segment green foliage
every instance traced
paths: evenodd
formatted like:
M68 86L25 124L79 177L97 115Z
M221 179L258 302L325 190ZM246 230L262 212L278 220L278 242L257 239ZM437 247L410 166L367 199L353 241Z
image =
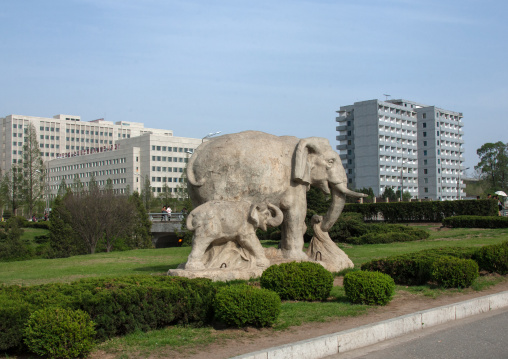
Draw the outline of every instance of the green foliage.
M391 201L396 201L398 197L399 198L395 192L392 187L386 187L382 195L381 194L381 198L385 199L389 199Z
M129 196L129 202L133 204L136 208L137 214L134 219L135 223L132 233L126 243L129 248L154 248L151 239L151 225L152 225L145 207L143 204L141 197L136 190L132 195Z
M63 199L58 196L54 201L52 209L51 218L49 228L50 232L49 237L49 248L47 256L49 258L62 258L74 255L86 253L86 248L83 243L84 242L79 241L75 233L70 225L70 213L68 212L63 204Z
M442 256L433 262L431 270L431 279L434 281L440 286L448 288L465 288L471 286L472 282L478 277L478 265L473 259L464 259L448 256Z
M481 270L485 270L490 272L494 272L498 273L502 275L508 274L508 241L498 244L485 246L476 251L472 258L477 262Z
M80 309L88 313L96 324L97 338L102 340L113 336L122 335L139 330L145 331L173 324L186 324L201 325L211 322L213 315L213 299L216 292L216 288L209 279L190 279L177 277L136 275L117 278L90 278L67 284L51 284L29 287L8 286L0 288L0 298L4 297L27 305L31 311L51 307L56 307L72 309ZM12 322L9 312L0 311L0 322ZM6 342L3 335L0 331L0 343ZM20 345L13 342L13 347Z
M30 305L24 301L21 300L17 297L2 293L0 296L0 350L7 350L15 348L20 349L22 345L23 331L26 323L30 315Z
M355 237L359 237L368 233L369 231L369 225L364 222L362 214L358 213L351 212L349 213L343 213L329 231L329 235L331 239L337 242L345 243L351 238Z
M483 178L488 181L489 184L492 189L500 189L508 187L508 144L500 141L495 143L486 143L480 147L477 151L478 156L480 159L479 163L475 166L475 169L480 171Z
M363 216L359 213L350 212L342 214L329 232L330 237L335 241L343 243L358 244L367 244L386 243L412 241L425 239L430 236L429 232L425 230L408 226L382 223L376 224L368 224L363 221Z
M476 251L476 248L460 247L448 247L446 248L438 248L426 250L374 260L364 263L361 267L362 270L377 271L390 275L397 284L410 285L421 285L426 283L431 279L432 267L434 261L443 256L452 256L460 258L470 259Z
M248 326L263 327L272 326L279 316L281 309L281 301L279 297L275 292L246 285L233 285L219 288L214 301L215 318L229 326L243 327Z
M378 272L356 271L346 273L343 284L347 298L353 303L358 304L381 305L386 305L393 297L395 286L394 280L388 275Z
M382 215L386 222L440 222L446 217L462 215L471 215L494 216L498 214L498 208L496 202L492 200L463 200L459 201L434 201L412 202L376 203L354 204L346 204L343 213L352 212L361 213L363 217L369 219L376 218L378 214Z
M23 229L18 225L24 221L18 217L12 217L6 222L5 229L0 229L0 261L10 261L23 260L31 258L34 256L34 251L26 239L22 239Z
M90 353L94 346L94 338L95 334L94 325L88 314L80 310L75 310L51 307L36 311L30 316L25 329L25 338L24 340L30 351L42 356L47 356L51 358L72 358L83 357Z
M456 216L444 218L442 222L444 226L452 227L457 228L508 228L508 217L492 216L482 216L464 215L462 216Z
M328 297L333 286L333 278L332 274L320 265L316 263L308 262L291 262L289 263L283 263L279 265L273 265L264 271L261 277L261 287L267 289L272 290L278 294L281 299L312 301L319 300L326 300Z

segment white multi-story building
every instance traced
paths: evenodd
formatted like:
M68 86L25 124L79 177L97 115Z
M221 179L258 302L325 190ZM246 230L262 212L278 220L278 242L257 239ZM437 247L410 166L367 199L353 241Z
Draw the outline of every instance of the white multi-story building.
M463 133L462 113L442 109L405 100L370 100L358 102L348 106L341 106L336 121L340 124L335 128L339 133L337 137L339 144L337 148L342 159L348 178L350 188L371 188L378 197L388 187L410 192L414 198L427 198L441 200L452 200L464 197L463 170Z
M201 139L186 138L148 134L126 139L118 140L115 145L117 149L90 154L79 155L47 161L49 188L52 197L56 196L63 179L67 186L72 185L79 180L86 188L93 176L98 185L104 187L110 179L115 193L126 193L128 189L140 192L147 178L155 195L166 192L177 193L178 189L185 185L182 175L189 158L195 149L202 143Z
M89 122L81 121L80 116L59 115L49 118L15 115L10 115L1 119L0 132L0 167L3 173L9 171L12 165L21 162L26 132L29 123L33 124L36 130L42 157L48 172L47 185L52 197L56 196L63 179L68 187L78 180L86 187L93 176L101 187L111 180L115 193L123 193L129 191L141 191L145 180L149 179L154 195L165 192L176 193L183 185L182 175L189 157L195 149L202 143L202 139L174 137L171 130L145 128L142 123L128 122L122 121L114 123L101 119Z
M10 169L12 164L18 163L22 156L25 132L29 123L34 124L43 160L47 161L61 157L68 157L88 151L98 151L105 148L110 148L119 140L139 136L146 133L172 137L174 132L168 130L144 128L143 123L120 121L115 123L101 119L90 121L81 121L80 116L59 114L51 118L17 115L9 115L4 118L0 118L0 168L4 173Z

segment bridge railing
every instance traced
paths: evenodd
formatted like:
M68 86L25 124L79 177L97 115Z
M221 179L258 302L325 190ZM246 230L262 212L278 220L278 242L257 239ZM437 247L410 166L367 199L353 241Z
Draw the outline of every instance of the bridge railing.
M173 212L171 215L165 214L161 212L158 212L154 213L148 213L149 217L149 218L152 222L156 221L169 222L178 222L182 221L186 214L187 213L179 212Z

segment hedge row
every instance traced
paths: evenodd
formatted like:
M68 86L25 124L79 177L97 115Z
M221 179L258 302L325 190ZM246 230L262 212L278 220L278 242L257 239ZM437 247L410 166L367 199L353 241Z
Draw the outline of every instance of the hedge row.
M461 216L456 216L444 218L442 222L443 226L458 228L508 228L508 217L501 217L497 215L493 216L482 216L465 215Z
M361 213L365 219L375 219L380 213L386 222L440 222L447 217L462 215L470 215L493 216L498 214L497 201L489 199L487 200L472 200L448 201L401 202L387 203L345 204L344 212L352 212Z
M508 241L499 244L486 246L481 248L471 247L457 247L432 249L374 260L361 265L361 270L378 271L390 275L397 284L412 285L419 285L424 284L432 279L433 265L435 261L445 256L449 256L464 259L472 259L478 264L479 270L484 270L501 274L508 274Z
M0 350L22 347L23 331L30 315L39 309L51 307L58 307L68 309L79 309L89 314L96 326L97 338L101 340L114 336L122 335L139 330L144 331L178 323L200 325L211 322L213 318L213 299L217 289L209 279L190 279L175 277L153 277L140 275L120 278L93 278L81 280L70 284L59 283L27 287L12 286L0 287Z
M350 212L343 214L329 232L330 237L337 242L353 244L358 245L412 241L425 239L430 236L428 231L414 227L404 225L381 223L374 224L370 223L365 223L362 214Z

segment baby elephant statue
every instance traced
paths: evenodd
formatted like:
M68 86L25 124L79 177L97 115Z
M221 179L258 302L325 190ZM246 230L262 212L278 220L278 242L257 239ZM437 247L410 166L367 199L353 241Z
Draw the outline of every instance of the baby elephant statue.
M281 224L283 220L283 213L279 208L269 203L260 205L252 204L247 201L230 201L212 200L201 205L194 209L188 216L186 224L188 229L194 232L191 251L184 269L197 270L205 269L204 256L209 247L226 243L230 241L235 241L241 247L248 251L252 256L254 263L257 267L268 267L270 263L265 254L264 250L255 233L258 227L265 231L268 225L274 227Z

